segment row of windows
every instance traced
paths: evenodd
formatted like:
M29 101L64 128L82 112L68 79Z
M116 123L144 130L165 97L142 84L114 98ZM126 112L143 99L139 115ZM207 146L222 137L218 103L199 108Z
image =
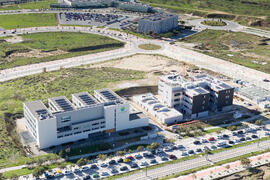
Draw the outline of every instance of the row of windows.
M66 134L63 136L57 136L57 138L61 138L73 135L71 132L70 134ZM100 127L92 128L92 130L96 130L101 128L105 128L105 125L104 125ZM79 132L75 132L74 135L76 135L82 133L81 131L77 131ZM87 129L82 132L87 132L91 131L91 129Z

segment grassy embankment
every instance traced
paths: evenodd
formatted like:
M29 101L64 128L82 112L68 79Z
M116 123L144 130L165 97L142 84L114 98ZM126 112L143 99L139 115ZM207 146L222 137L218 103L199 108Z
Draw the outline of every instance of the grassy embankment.
M261 37L254 35L238 32L232 32L212 30L206 30L202 32L189 37L182 41L196 44L200 47L197 48L200 52L232 62L238 64L254 69L268 73L270 73L270 40L266 38Z
M28 9L37 9L50 8L50 4L53 3L57 3L57 0L41 0L43 1L32 2L19 4L13 5L8 5L0 6L0 11L7 10L11 10Z
M5 69L24 65L37 63L50 61L60 59L72 57L105 51L119 48L124 46L124 43L114 39L104 36L86 33L56 32L50 32L48 33L38 33L22 35L21 36L24 40L23 42L17 43L0 42L0 69Z

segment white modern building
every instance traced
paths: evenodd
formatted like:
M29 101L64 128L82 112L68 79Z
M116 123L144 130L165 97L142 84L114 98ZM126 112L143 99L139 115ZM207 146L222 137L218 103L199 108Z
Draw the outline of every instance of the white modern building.
M86 92L72 94L72 104L65 96L56 97L48 99L48 108L39 100L24 103L24 109L25 123L28 130L34 137L39 148L42 149L61 144L97 136L103 133L110 133L127 129L139 127L148 126L148 118L140 112L135 111L130 107L129 103L124 100L114 92L108 89L94 90L94 97Z
M178 73L172 73L168 75L161 76L158 85L158 93L161 98L161 102L170 108L174 108L179 111L183 113L186 117L194 119L208 116L208 111L210 110L214 111L221 110L225 107L232 106L233 100L234 88L226 84L225 83L210 76L203 74L193 77L189 80L185 79Z
M161 103L153 94L149 93L145 94L144 94L133 96L133 100L136 104L140 105L143 109L150 113L153 117L157 118L161 123L168 125L182 122L183 118L183 117L182 113L181 113L176 110L172 108L169 108L161 104Z

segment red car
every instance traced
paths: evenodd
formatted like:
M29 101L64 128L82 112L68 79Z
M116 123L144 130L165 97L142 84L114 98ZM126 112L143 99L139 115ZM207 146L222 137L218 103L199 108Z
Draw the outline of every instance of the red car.
M133 156L128 156L125 158L132 160L134 159Z
M207 140L210 141L215 141L215 138L213 137L211 137Z

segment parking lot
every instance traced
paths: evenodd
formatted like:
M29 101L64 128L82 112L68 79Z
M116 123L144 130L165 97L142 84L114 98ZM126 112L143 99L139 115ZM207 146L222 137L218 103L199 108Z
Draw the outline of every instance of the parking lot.
M169 143L165 143L161 145L158 149L154 150L150 150L144 149L143 151L139 152L136 151L121 157L117 156L107 160L103 161L99 160L95 160L91 163L80 167L76 166L71 168L70 166L65 169L53 169L51 173L45 173L42 177L44 178L46 174L47 177L51 177L53 179L97 179L119 174L124 173L141 168L145 168L151 166L169 161L175 160L184 157L190 156L195 154L199 154L207 150L211 151L216 149L230 147L237 144L241 144L241 143L254 140L265 137L270 136L270 125L260 126L252 125L252 126L240 129L241 130L233 131L226 130L219 134L215 133L207 134L203 137L193 138L177 139L174 144Z
M131 25L135 17L133 17L122 15L113 14L89 13L69 12L59 12L58 15L59 23L62 24L82 25L109 27L112 28L118 28L118 29L127 27Z

